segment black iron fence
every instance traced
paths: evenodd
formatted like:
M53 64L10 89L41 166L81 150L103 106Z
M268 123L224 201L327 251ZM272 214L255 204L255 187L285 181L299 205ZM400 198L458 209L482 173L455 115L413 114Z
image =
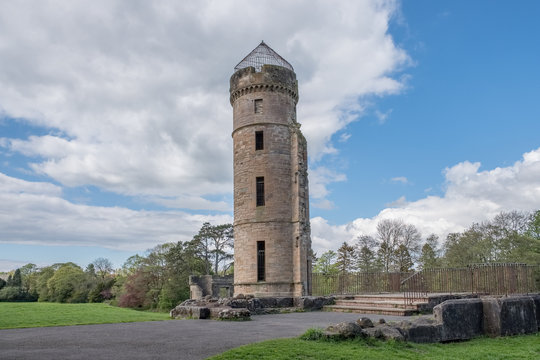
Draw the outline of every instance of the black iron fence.
M407 301L411 302L418 298L424 297L428 293L462 293L460 292L483 294L502 295L532 293L540 291L540 265L530 265L515 263L496 263L492 264L479 264L471 265L465 268L449 268L427 269L414 273L355 273L332 275L313 273L312 292L315 296L327 295L381 293L381 292L402 292Z

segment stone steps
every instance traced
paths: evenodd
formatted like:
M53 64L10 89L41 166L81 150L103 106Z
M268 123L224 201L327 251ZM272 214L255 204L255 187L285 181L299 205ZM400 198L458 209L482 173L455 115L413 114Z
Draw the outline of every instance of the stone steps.
M418 308L417 304L422 304L416 302L412 304L405 305L403 300L399 301L375 300L336 300L336 305L344 306L359 307L368 307L391 308L397 308L410 309L417 310Z
M374 307L359 307L355 306L335 305L328 305L323 308L324 311L344 312L349 313L372 314L386 315L403 316L409 316L414 315L418 313L418 311L413 309L386 308Z
M417 300L411 304L405 304L403 294L385 294L348 295L335 297L335 305L328 305L323 308L326 311L348 312L370 314L390 315L401 316L408 316L418 314L421 308L428 304L428 297Z

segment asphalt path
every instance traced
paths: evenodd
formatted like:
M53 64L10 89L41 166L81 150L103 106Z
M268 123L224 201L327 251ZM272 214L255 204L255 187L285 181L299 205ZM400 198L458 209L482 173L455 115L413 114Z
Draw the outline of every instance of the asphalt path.
M346 321L354 321L362 316L369 317L375 321L382 317L387 321L399 321L405 317L326 312L305 312L296 313L253 316L251 321L237 322L206 320L178 320L108 324L0 330L0 359L38 359L42 360L77 359L180 359L184 360L203 359L242 345L277 338L296 337L312 327L324 328L331 324Z

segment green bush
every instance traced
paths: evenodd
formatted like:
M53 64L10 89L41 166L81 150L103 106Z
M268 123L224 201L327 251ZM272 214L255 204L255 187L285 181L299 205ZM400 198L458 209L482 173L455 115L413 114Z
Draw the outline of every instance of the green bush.
M305 340L319 340L325 338L324 334L323 329L319 328L309 328L305 333L300 336L300 339Z
M24 295L22 291L21 287L15 286L6 286L0 290L0 301L12 301L23 300Z

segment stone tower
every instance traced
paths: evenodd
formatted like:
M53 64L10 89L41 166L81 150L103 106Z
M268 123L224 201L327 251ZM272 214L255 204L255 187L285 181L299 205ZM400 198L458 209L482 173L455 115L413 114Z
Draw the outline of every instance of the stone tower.
M234 294L251 294L258 297L271 296L302 296L311 294L311 249L307 168L307 144L296 118L296 106L298 99L298 86L295 73L291 65L263 42L258 46L237 65L230 81L230 101L233 108L234 176Z

